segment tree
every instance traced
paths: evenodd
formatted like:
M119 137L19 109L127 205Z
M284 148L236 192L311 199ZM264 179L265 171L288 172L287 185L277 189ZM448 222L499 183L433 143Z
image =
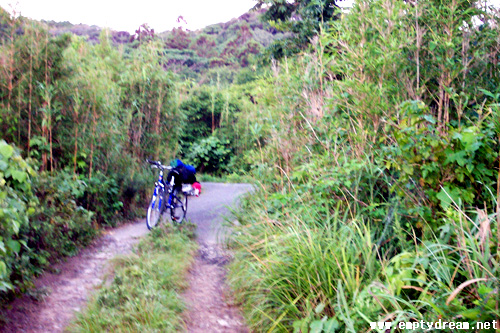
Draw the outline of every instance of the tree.
M156 36L155 33L154 29L150 28L148 24L145 23L140 26L139 27L135 32L135 34L131 37L130 42L131 44L132 42L133 47L136 48L142 44L150 41L154 40Z
M169 49L176 49L180 50L187 49L191 43L191 39L190 34L181 27L176 28L174 27L168 36L165 42L165 47Z
M336 20L341 16L337 2L345 0L295 0L291 1L279 0L259 0L254 10L261 9L262 7L269 6L267 10L264 14L262 19L268 21L279 30L291 33L291 36L274 42L270 47L271 54L277 58L297 53L308 45L313 37L319 33L322 28L328 28L331 22Z
M225 96L214 87L202 87L193 91L188 99L181 103L180 108L186 117L181 136L180 141L183 153L187 153L194 143L215 134L220 138L232 140L234 136L234 132L231 125L237 112L239 112L239 107L227 95Z

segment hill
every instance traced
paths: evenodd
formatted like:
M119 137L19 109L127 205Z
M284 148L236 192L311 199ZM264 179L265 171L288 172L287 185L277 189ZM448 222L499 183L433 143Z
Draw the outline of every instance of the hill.
M42 20L41 22L47 25L51 34L55 36L63 34L68 33L80 36L86 37L88 42L95 44L99 42L99 37L103 29L101 27L94 25L79 24L75 25L67 21L61 22L52 21L48 21ZM110 34L112 41L116 44L125 44L130 42L133 37L129 32L123 31L117 31L111 30Z
M236 80L245 80L246 75L242 78L237 79L237 72L256 63L259 54L275 40L283 37L285 35L261 20L266 9L248 12L228 22L211 25L199 30L191 31L179 27L165 32L157 33L151 28L146 25L140 26L134 35L124 31L110 31L110 37L115 45L124 45L128 47L136 47L137 42L142 38L146 37L159 40L163 43L163 57L164 67L177 73L182 77L204 82L216 80L230 83ZM66 33L87 37L87 42L98 43L102 28L83 24L74 25L68 22L41 21L49 26L50 32L54 35L60 35Z

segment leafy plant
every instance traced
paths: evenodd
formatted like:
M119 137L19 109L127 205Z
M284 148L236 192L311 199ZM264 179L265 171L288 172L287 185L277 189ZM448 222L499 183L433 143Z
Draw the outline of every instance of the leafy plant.
M186 155L187 160L195 166L201 172L206 172L210 173L215 172L220 172L226 168L231 155L231 150L229 147L229 141L223 141L212 135L197 142L192 145L189 151Z
M271 25L282 31L292 33L287 36L274 42L270 47L273 57L280 58L295 54L307 47L313 37L319 34L321 29L328 29L332 21L339 19L340 10L336 3L343 0L321 0L317 1L305 0L286 1L266 0L258 0L255 9L259 9L267 5L267 9L263 16L263 20L271 22Z
M86 209L78 204L78 199L84 195L87 186L83 181L75 180L71 174L66 172L61 172L54 175L43 173L34 180L34 189L40 203L30 222L30 226L23 231L29 248L36 249L30 252L33 262L38 263L34 266L42 267L61 257L75 255L81 247L88 244L98 233L96 226L93 212Z
M98 172L90 179L83 183L85 186L84 191L78 196L80 204L88 210L96 213L95 220L101 224L106 225L115 226L117 220L121 215L123 208L123 202L119 200L121 195L119 185L115 179Z
M230 279L238 299L242 302L250 327L286 331L324 330L327 323L340 332L367 331L369 322L427 320L463 317L473 322L496 316L497 260L498 218L498 204L494 199L498 172L497 97L498 71L485 69L495 67L498 51L492 47L497 19L477 3L465 1L444 2L357 1L343 19L332 23L333 28L319 35L305 54L273 63L272 74L258 81L260 89L253 90L259 107L251 110L254 122L245 129L256 138L254 149L246 154L259 190L246 200L237 218L241 225L233 235L231 244L236 252ZM472 22L479 17L483 18L481 28ZM278 3L286 7L293 3Z
M37 201L33 195L30 178L34 176L34 171L20 155L18 150L11 145L7 144L4 140L0 140L0 292L4 293L14 288L14 278L19 272L17 271L18 263L22 256L22 248L27 247L27 243L23 236L22 230L29 226L29 218L34 212Z

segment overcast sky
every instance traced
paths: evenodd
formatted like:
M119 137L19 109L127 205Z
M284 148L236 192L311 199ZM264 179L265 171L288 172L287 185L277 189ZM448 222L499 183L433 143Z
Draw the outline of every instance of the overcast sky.
M245 13L255 5L256 0L141 0L137 1L121 0L0 0L0 6L12 13L12 7L23 16L38 20L68 21L74 24L82 23L102 27L107 27L119 31L123 30L132 33L142 24L146 23L157 32L162 32L180 26L192 30L199 29L209 25L228 21ZM350 6L353 0L339 2L343 6ZM183 16L187 24L177 22L178 16ZM500 0L488 0L498 6Z
M183 24L185 28L192 30L200 29L208 25L228 21L245 13L255 5L255 0L142 0L138 1L114 0L0 0L0 6L12 13L11 5L24 16L38 20L68 21L74 24L81 23L103 27L108 27L112 29L133 32L143 23L147 23L158 32L169 30L174 27L180 26L176 19L181 15L187 21L187 25Z

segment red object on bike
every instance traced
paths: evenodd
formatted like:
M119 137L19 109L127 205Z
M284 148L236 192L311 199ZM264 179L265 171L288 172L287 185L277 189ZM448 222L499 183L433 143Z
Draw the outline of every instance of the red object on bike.
M200 196L198 195L201 194L201 184L197 182L196 182L192 184L193 189L194 188L196 195L196 196Z

